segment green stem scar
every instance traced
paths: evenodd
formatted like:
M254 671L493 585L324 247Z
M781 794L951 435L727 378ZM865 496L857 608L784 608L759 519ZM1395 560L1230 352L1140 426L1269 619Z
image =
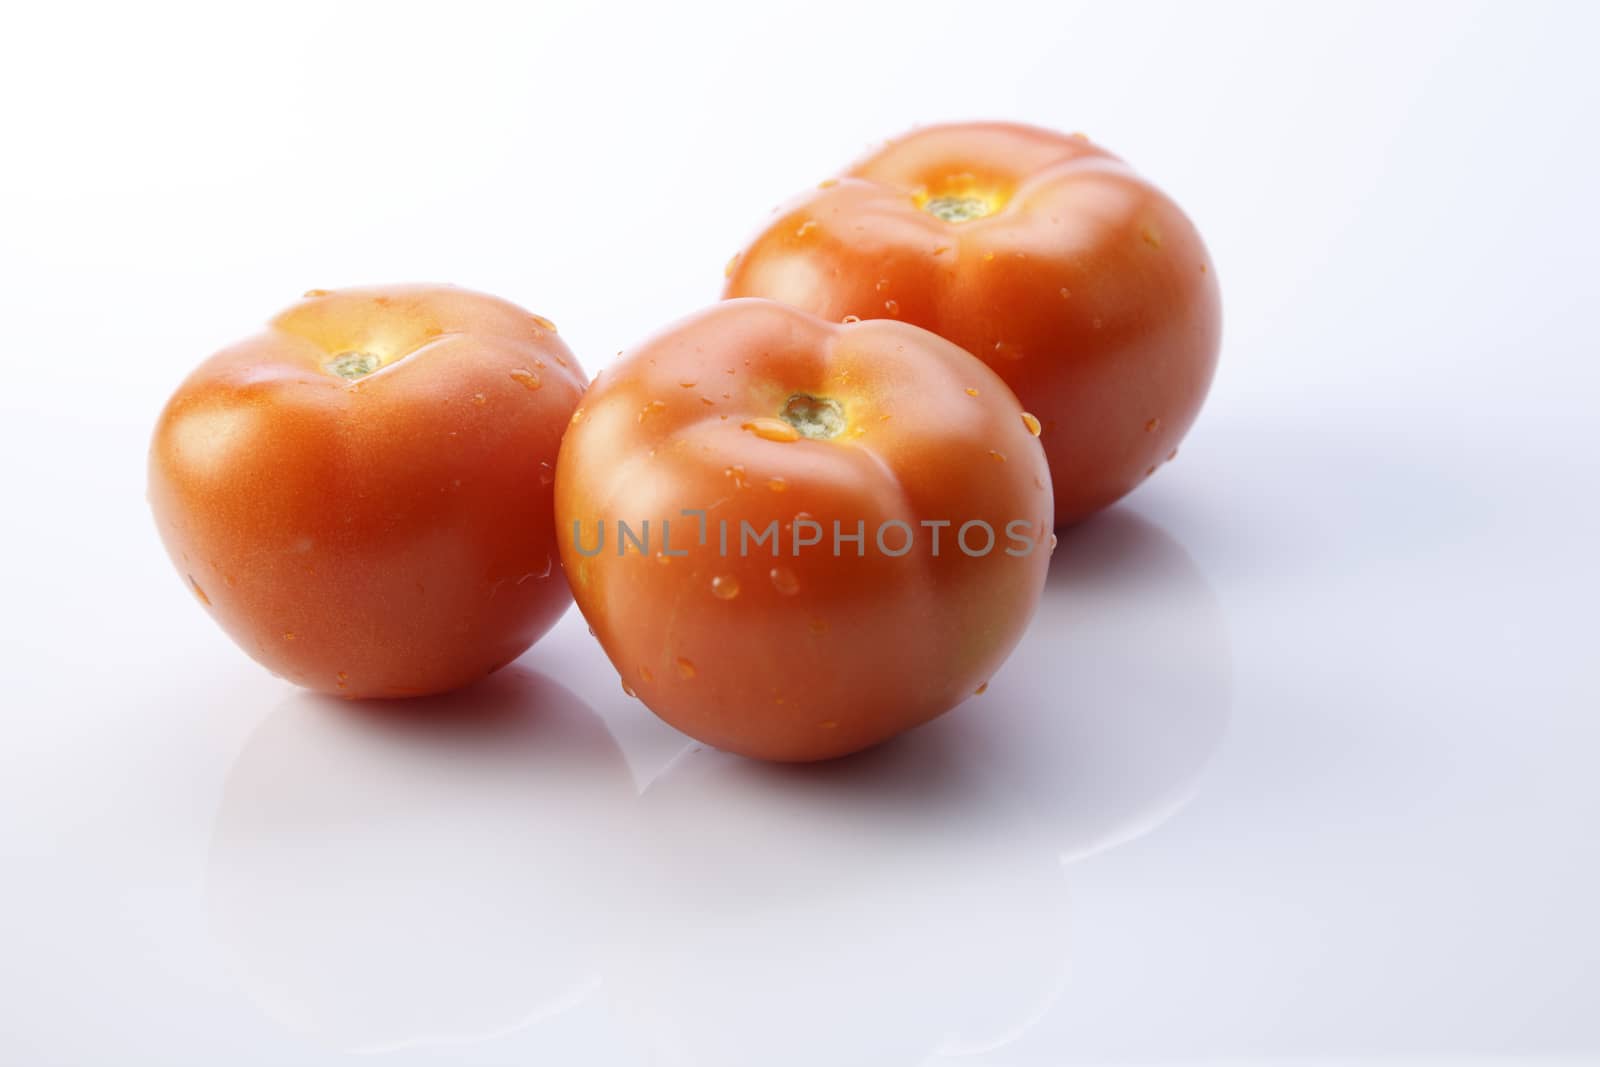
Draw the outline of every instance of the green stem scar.
M780 414L781 418L795 429L801 436L812 439L828 439L838 436L845 427L844 413L840 403L830 398L813 396L809 394L795 393L788 397Z
M331 356L323 365L326 371L346 380L354 380L365 376L379 369L382 364L379 357L370 353L350 351Z
M953 223L969 221L987 216L990 212L989 203L980 197L943 196L928 200L923 206L925 210L944 221Z

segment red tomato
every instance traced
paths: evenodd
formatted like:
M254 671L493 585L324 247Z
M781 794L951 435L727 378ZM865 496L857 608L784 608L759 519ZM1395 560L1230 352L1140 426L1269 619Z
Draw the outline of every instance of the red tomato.
M666 721L709 745L768 760L818 760L866 748L944 712L983 687L1015 645L1039 599L1052 541L1050 479L1035 422L991 369L950 343L909 324L879 321L840 326L771 301L738 299L691 316L637 348L596 379L563 442L555 482L562 557L578 603L628 688Z
M496 298L451 287L413 286L314 292L270 322L266 331L221 351L188 376L161 414L150 452L150 501L166 548L192 592L242 648L265 666L301 686L351 697L406 696L449 690L487 674L518 656L554 622L569 602L552 523L553 472L562 432L584 387L583 377L550 323Z
M1081 138L1013 124L976 123L924 128L888 145L790 205L729 266L725 295L773 297L837 322L847 317L900 319L933 330L985 360L1040 419L1054 482L1057 524L1072 523L1116 501L1170 459L1200 409L1216 367L1221 311L1214 272L1196 229L1172 201L1115 157Z

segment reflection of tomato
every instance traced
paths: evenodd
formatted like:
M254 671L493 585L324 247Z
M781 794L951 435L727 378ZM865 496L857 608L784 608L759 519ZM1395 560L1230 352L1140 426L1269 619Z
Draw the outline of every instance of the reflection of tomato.
M560 436L585 382L549 323L499 299L448 287L395 287L314 293L273 320L267 331L213 355L182 384L159 419L150 454L150 500L167 550L197 597L252 657L299 685L352 697L415 695L458 687L513 660L553 623L569 600L556 564L551 485Z
M987 123L930 127L901 138L791 205L731 264L725 295L776 298L830 319L895 317L931 329L968 349L993 367L1039 419L1054 481L1057 523L1071 523L1119 499L1172 456L1204 400L1215 367L1220 331L1219 297L1208 256L1194 227L1172 201L1113 156L1080 138L1017 125Z
M668 722L716 747L764 758L800 761L832 757L870 746L950 709L984 683L1014 646L1037 602L1047 567L1052 509L1047 466L1032 421L994 372L953 345L908 324L881 321L839 326L771 301L727 301L671 327L606 370L592 387L563 443L555 486L561 550L577 601L628 687Z

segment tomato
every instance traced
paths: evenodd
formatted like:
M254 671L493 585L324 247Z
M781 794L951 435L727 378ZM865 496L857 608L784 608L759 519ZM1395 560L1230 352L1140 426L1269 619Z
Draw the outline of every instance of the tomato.
M1081 138L1014 124L976 123L927 127L893 142L789 205L729 266L725 295L775 298L836 321L847 317L903 319L939 333L988 362L1041 421L1054 483L1057 525L1074 522L1118 500L1171 458L1199 411L1216 368L1221 312L1215 275L1196 229L1172 201L1114 156Z
M552 481L561 435L586 382L550 323L499 299L451 287L410 286L314 292L272 320L266 331L223 350L193 372L167 404L154 433L149 462L149 499L166 548L193 594L244 650L275 673L308 688L353 697L416 696L459 687L513 660L550 626L570 601L555 540Z
M954 345L920 328L889 320L836 325L773 301L735 299L696 314L642 344L596 378L563 442L555 480L562 558L578 604L629 690L667 722L709 745L762 759L797 761L831 758L871 746L944 712L982 688L1017 642L1040 597L1052 541L1049 473L1034 421L992 370Z

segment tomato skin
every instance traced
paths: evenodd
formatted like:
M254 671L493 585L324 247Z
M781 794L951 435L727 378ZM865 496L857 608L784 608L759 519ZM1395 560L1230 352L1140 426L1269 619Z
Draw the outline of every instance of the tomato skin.
M947 711L983 685L1013 648L1038 602L1048 563L1052 509L1048 464L1013 394L987 367L950 343L909 324L881 321L840 326L772 301L734 299L691 316L637 347L596 378L563 442L556 478L556 510L563 560L578 604L629 690L669 724L710 745L757 758L787 761L823 760L868 747ZM837 437L782 439L780 413L796 393L841 404L844 425ZM970 557L957 549L957 527L977 519L991 524L999 547ZM648 552L615 550L618 519L637 532L647 519L654 534ZM795 523L800 516L820 524L824 543L795 550ZM881 553L875 540L881 526L892 552L906 541L892 520L906 522L917 539L903 557ZM741 545L742 522L758 533L776 522L781 544ZM844 541L834 557L833 521L844 533L865 532L861 548ZM936 557L924 521L949 521ZM1030 552L1005 537L1013 520L1032 544ZM700 520L682 509L704 509L706 538L700 542ZM731 530L727 554L720 547L720 522ZM609 539L593 554L601 520ZM661 545L662 519L668 520L669 547ZM974 526L969 543L981 548L981 531Z
M313 293L272 320L266 331L225 349L201 364L180 386L158 420L149 456L149 498L164 546L195 595L243 650L269 669L300 686L353 698L413 696L456 689L510 662L546 631L570 602L554 540L552 484L560 437L586 383L573 357L547 322L497 298L447 286L398 286ZM350 381L328 369L330 358L351 351L385 361L381 368Z
M1043 440L1054 478L1058 526L1077 521L1123 497L1171 457L1199 412L1215 371L1220 339L1220 301L1214 270L1197 230L1173 201L1114 156L1082 138L1015 124L971 123L922 128L888 145L789 205L729 265L725 297L762 296L787 302L829 319L895 317L935 331L978 356L995 369L1043 424ZM938 198L970 196L993 213L963 221L945 221L925 208Z

